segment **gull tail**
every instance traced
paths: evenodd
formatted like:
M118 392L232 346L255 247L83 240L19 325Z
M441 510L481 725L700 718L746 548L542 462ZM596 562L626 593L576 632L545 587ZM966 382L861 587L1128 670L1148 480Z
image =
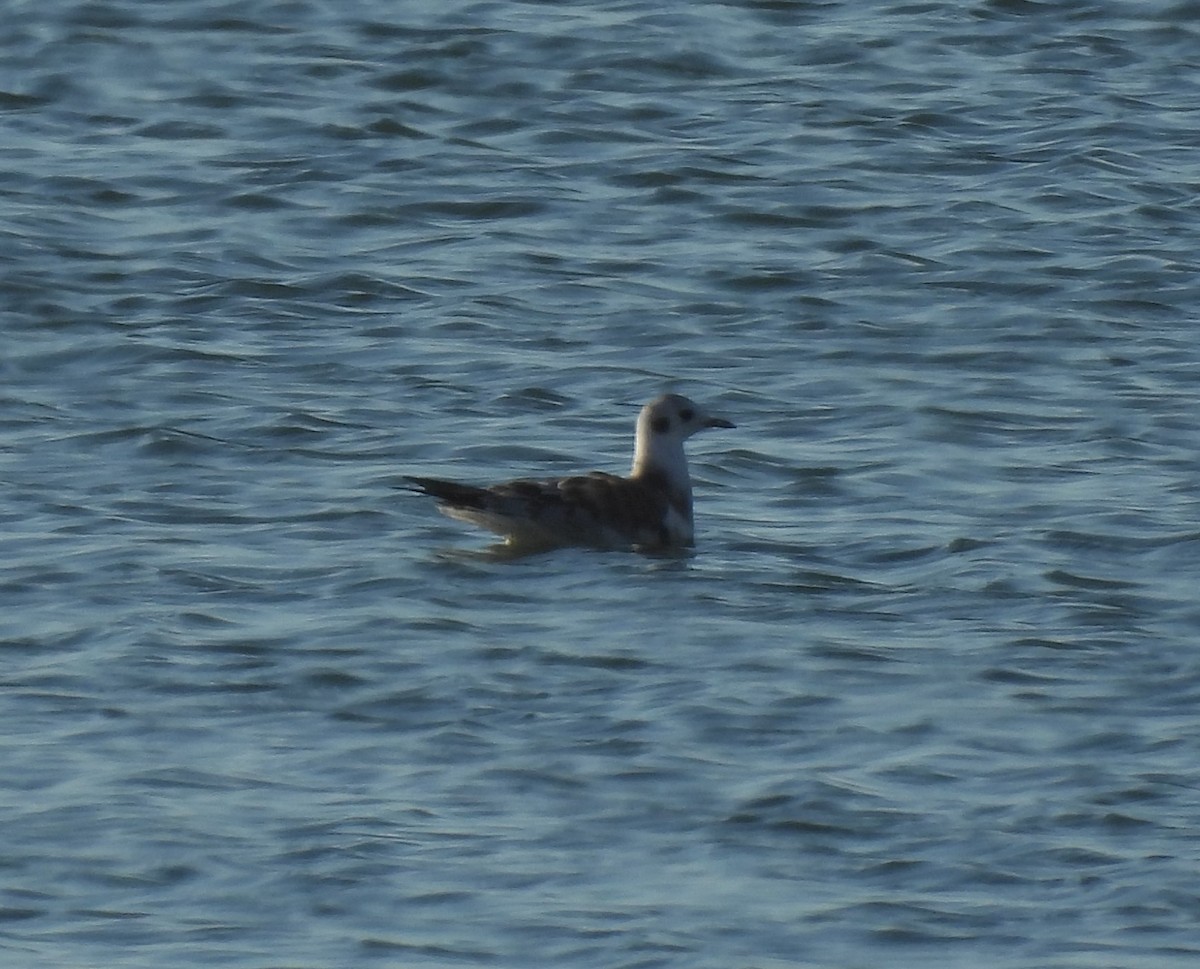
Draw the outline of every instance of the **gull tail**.
M547 533L534 522L522 521L522 508L514 508L512 496L507 500L493 490L434 478L403 476L412 491L432 497L436 500L438 510L447 516L491 531L504 537L509 545L546 543Z
M483 488L435 478L417 477L405 475L404 480L410 483L411 490L433 497L443 504L453 507L472 509L483 508L488 498L488 491Z

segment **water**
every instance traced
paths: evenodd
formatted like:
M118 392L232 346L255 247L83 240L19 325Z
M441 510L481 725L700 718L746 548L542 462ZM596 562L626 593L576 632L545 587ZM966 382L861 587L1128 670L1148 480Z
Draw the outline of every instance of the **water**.
M1194 3L585 3L13 2L0 13L3 220L0 469L3 776L0 786L0 941L7 964L36 967L286 966L827 967L1163 967L1195 964L1200 830L1197 351L1200 99ZM699 547L682 559L569 550L512 561L475 554L487 541L393 488L402 472L486 478L627 466L636 407L667 388L691 394L740 425L693 441Z

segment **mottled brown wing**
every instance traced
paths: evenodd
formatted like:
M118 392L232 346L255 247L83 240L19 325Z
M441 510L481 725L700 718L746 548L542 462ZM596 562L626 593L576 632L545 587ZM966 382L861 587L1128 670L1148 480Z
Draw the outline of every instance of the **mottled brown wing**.
M673 539L667 526L670 504L667 494L651 485L602 472L545 480L519 479L483 488L430 478L407 478L422 491L438 499L443 512L508 536L511 540L563 544L632 545L670 545Z

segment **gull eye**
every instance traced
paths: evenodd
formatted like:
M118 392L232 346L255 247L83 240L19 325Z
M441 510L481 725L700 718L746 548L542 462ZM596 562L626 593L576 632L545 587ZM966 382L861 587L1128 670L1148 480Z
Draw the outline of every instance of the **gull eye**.
M693 409L687 408L681 410L679 416L685 422L689 422L695 417Z

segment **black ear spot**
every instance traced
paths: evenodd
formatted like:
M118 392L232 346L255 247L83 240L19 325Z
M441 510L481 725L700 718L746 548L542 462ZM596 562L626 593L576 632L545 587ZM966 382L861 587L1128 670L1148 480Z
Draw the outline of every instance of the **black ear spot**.
M651 429L657 433L664 433L668 431L670 427L670 420L666 417L654 417L651 422Z
M689 422L693 419L695 415L693 410L689 408L681 409L679 416L685 422Z

